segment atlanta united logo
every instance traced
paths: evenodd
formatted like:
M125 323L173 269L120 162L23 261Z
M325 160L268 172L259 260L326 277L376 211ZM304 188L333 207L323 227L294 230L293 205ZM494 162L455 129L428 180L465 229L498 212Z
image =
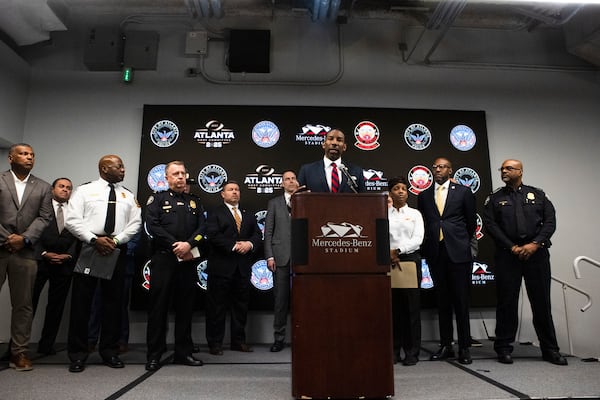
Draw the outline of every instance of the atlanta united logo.
M461 151L466 151L470 150L475 146L476 142L476 136L473 130L469 127L465 125L457 125L451 130L450 135L450 140L453 146L457 149Z
M280 137L280 133L279 129L273 122L269 121L261 121L254 126L252 130L252 138L256 145L263 148L269 148L275 145L278 141Z
M404 138L407 145L411 148L415 150L424 150L430 145L432 140L432 136L428 128L424 125L417 123L408 126L404 133Z
M150 137L152 141L156 146L161 147L169 147L174 144L177 140L179 136L179 130L176 124L171 121L167 120L162 120L156 123L155 123L150 132Z
M354 131L354 135L357 141L354 145L360 149L368 151L373 150L379 147L381 145L378 143L379 135L379 131L377 126L373 123L369 121L362 121L355 127Z
M417 165L410 170L408 174L408 178L410 185L409 191L416 195L430 187L433 181L433 176L430 170L426 167L421 165Z
M166 180L165 174L165 170L166 164L159 164L152 168L149 172L147 176L147 182L149 186L152 190L157 192L164 191L168 190L168 184Z
M223 185L227 180L227 174L224 168L215 164L211 164L206 166L199 172L198 179L198 184L205 192L210 193L216 193L220 191Z
M207 290L207 284L208 276L206 272L207 266L207 260L204 260L198 264L196 268L197 274L197 285L202 289Z
M477 192L480 186L480 180L479 176L476 171L471 168L467 167L463 167L456 171L454 175L454 179L459 183L464 186L469 187L473 193Z
M250 279L253 286L258 289L263 291L271 289L273 286L273 277L272 272L268 268L266 260L260 260L253 264L251 277Z

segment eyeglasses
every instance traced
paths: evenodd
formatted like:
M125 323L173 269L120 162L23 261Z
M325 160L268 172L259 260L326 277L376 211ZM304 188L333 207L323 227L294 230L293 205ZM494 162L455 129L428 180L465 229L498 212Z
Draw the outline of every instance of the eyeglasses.
M432 165L432 169L434 169L434 170L439 168L440 169L444 169L449 168L449 165L443 164L434 165L436 164Z
M501 172L505 170L509 172L515 171L515 170L519 171L522 169L511 166L507 166L505 167L501 167L497 170Z

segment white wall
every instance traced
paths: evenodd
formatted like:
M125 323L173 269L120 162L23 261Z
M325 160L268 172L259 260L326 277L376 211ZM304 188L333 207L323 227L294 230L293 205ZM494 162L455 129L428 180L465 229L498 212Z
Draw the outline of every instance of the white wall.
M411 65L404 64L397 46L401 31L395 23L383 21L353 21L343 28L344 74L337 84L329 86L253 85L216 85L199 78L185 78L184 69L197 66L195 59L183 56L184 31L161 32L157 71L137 71L132 85L121 84L119 72L87 72L82 68L81 40L65 34L55 35L53 45L26 55L32 64L32 76L22 140L32 143L37 153L35 174L50 180L57 176L70 176L77 185L97 177L97 160L105 153L121 154L127 168L125 185L136 191L143 104L214 104L317 105L486 110L492 170L506 158L518 158L524 162L524 182L544 188L558 210L558 228L551 251L554 275L592 293L600 291L600 269L583 267L584 280L575 281L571 265L573 258L584 254L600 261L600 252L596 231L600 218L595 204L600 192L594 178L600 166L597 154L600 147L600 86L597 74L580 72L554 72ZM336 35L334 30L288 20L275 20L270 26L273 39L272 74L256 78L279 81L330 79L337 71ZM571 331L575 354L582 356L598 356L600 352L595 335L600 328L600 307L596 306L584 314L578 311L583 299L567 291ZM553 308L561 349L568 351L561 286L553 285ZM259 314L251 321L249 341L270 342L270 315ZM206 66L213 76L226 79L223 67L222 42L211 41ZM145 315L133 315L132 341L144 342ZM479 311L472 313L473 337L484 337ZM435 322L428 313L424 322L425 339L435 337ZM493 310L482 310L490 335L495 325ZM203 318L198 318L194 333L196 340L204 342ZM0 324L0 338L8 338L8 324ZM38 339L41 318L35 320L33 340ZM524 333L530 325L529 313L524 314ZM4 313L9 305L5 300L0 310ZM521 339L535 341L535 335ZM502 182L495 176L494 187Z

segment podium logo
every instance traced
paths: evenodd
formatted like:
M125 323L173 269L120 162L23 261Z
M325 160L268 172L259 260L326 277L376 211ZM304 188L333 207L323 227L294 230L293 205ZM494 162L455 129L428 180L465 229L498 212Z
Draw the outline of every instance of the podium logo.
M326 254L353 253L359 253L361 249L374 247L373 241L369 240L368 236L362 235L363 226L346 222L337 223L329 222L321 227L321 233L323 234L312 239L312 247L322 248Z

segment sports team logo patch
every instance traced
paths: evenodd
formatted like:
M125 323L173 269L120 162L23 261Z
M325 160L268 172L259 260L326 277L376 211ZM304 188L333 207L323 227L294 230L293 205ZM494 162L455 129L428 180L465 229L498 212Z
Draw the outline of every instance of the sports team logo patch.
M420 165L412 167L408 174L408 178L410 185L409 191L416 195L430 187L433 181L433 176L430 170L427 167Z
M468 167L464 167L457 170L454 175L454 179L459 183L464 186L469 187L473 193L477 192L480 186L480 180L479 176L475 170Z
M252 138L256 145L263 148L269 148L275 145L278 141L280 137L280 132L278 127L273 122L269 121L261 121L254 126L252 130Z
M211 164L204 167L199 173L197 181L199 186L207 193L216 193L221 191L223 185L227 180L227 174L224 168L215 164Z
M159 192L168 190L168 184L165 175L165 170L166 164L160 164L153 167L149 172L147 176L147 182L152 191Z
M380 134L377 126L373 122L367 121L362 121L355 127L354 131L354 135L356 139L355 146L362 150L370 151L375 149L379 147L380 145L378 141Z
M161 120L154 124L150 132L150 137L152 141L156 146L161 147L169 147L174 144L177 140L179 136L179 130L176 124L171 121L167 120Z
M268 268L266 260L259 260L252 265L252 271L250 280L253 286L258 289L265 291L273 288L273 276L272 272Z
M476 136L473 130L469 127L465 125L457 125L451 130L450 135L450 140L453 146L457 149L461 151L466 151L470 150L475 146L476 142Z
M432 140L432 136L428 128L422 124L416 123L408 126L404 133L404 138L407 145L411 148L415 150L424 150L430 145Z

